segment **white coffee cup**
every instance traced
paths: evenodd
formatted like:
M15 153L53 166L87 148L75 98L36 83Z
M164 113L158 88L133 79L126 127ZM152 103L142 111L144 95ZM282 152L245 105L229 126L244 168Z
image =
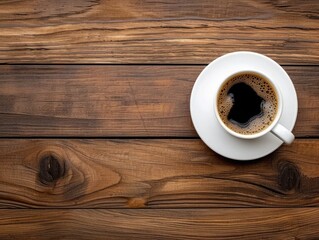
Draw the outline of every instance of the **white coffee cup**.
M274 79L269 78L263 73L253 70L248 69L246 70L241 70L231 74L224 79L221 83L219 87L217 92L219 93L225 82L232 78L232 76L237 75L243 73L249 73L258 75L262 77L268 81L272 85L274 90L277 95L277 111L275 117L269 126L268 126L261 131L256 133L250 134L243 134L236 132L225 125L219 114L218 109L218 103L217 99L218 97L218 93L214 102L214 108L215 114L221 126L230 134L236 137L243 139L255 139L263 136L269 132L273 133L277 137L287 144L291 144L294 139L294 135L289 130L279 123L279 120L281 116L283 107L283 101L281 93L279 88Z

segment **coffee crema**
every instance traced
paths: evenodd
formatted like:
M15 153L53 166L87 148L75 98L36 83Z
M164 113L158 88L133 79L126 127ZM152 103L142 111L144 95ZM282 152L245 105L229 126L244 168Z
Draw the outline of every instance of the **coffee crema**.
M221 87L218 93L217 102L217 107L219 115L225 125L231 130L240 134L249 135L261 132L271 124L275 118L278 110L278 96L272 84L265 78L255 73L248 73L240 73L230 77Z

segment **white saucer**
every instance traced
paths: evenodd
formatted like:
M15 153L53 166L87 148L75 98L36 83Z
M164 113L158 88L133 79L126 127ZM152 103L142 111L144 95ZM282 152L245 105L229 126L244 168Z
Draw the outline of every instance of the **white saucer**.
M298 106L297 95L293 83L288 75L281 66L271 59L263 55L251 52L234 52L222 56L210 63L199 75L193 87L190 100L190 109L192 120L196 130L200 137L212 150L225 157L238 160L251 160L263 157L277 149L283 142L276 137L271 132L257 139L247 140L238 138L231 135L222 128L215 115L213 102L217 93L217 88L224 79L231 74L241 70L251 69L263 73L272 79L277 79L278 86L282 94L283 104L283 110L279 122L289 130L293 130L297 116Z

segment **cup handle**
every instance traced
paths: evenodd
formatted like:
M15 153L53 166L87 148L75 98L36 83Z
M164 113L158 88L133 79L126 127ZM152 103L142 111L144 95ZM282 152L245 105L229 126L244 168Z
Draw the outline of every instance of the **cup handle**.
M271 131L274 135L281 139L285 144L291 144L293 141L295 137L294 136L290 131L280 124L277 124Z

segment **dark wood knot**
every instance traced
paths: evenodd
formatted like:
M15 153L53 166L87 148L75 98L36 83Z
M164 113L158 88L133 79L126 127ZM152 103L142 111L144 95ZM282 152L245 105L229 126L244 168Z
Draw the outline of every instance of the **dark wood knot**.
M286 191L290 191L294 189L299 189L300 183L300 176L301 178L300 172L297 166L294 164L288 161L284 161L279 164L279 169L278 167L279 172L278 177L278 183L282 190Z
M40 159L39 170L39 177L40 181L44 184L49 185L56 182L56 181L64 175L64 167L59 161L57 157L51 154L44 156Z

